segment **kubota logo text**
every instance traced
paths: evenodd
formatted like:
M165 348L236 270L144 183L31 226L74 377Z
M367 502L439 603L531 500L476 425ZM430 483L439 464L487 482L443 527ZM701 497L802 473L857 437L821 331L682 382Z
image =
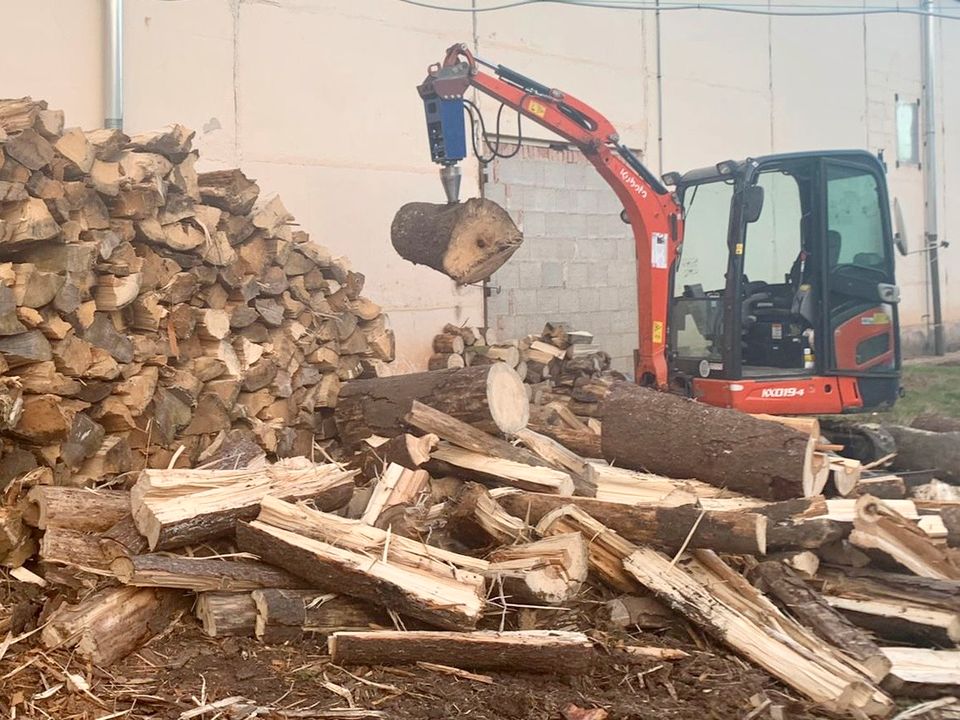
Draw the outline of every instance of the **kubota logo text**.
M646 198L648 194L646 187L635 177L624 168L620 170L620 176L630 188L643 198Z

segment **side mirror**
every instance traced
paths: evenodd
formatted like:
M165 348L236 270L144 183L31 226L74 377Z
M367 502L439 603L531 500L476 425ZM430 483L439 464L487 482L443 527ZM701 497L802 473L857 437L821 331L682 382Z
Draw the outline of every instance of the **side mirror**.
M901 208L899 200L895 197L893 207L894 233L893 241L897 249L902 256L908 255L908 247L907 236Z
M763 209L763 188L758 185L752 185L743 191L743 217L749 223L755 222L760 219L760 214Z
M759 218L762 211L764 200L764 191L762 186L755 185L744 188L744 196L743 200L744 206L744 218L747 223L755 223Z

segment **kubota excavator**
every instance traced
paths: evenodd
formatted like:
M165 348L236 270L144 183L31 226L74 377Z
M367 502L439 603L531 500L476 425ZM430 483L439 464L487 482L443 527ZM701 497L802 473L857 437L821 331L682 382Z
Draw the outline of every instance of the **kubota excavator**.
M893 250L894 244L883 160L858 150L790 153L719 162L713 166L656 177L622 141L612 123L584 102L503 66L478 59L463 45L454 45L440 64L431 65L419 91L424 102L432 161L438 163L448 202L458 202L460 174L457 164L467 156L465 112L475 110L465 94L472 87L544 127L580 150L614 191L623 206L622 219L631 225L636 244L639 347L635 352L635 379L641 384L688 395L710 404L760 414L826 414L872 410L893 405L900 390L900 352Z

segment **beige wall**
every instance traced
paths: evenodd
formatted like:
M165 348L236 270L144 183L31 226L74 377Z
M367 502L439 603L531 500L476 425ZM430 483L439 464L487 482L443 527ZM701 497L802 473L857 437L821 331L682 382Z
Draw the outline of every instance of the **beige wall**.
M475 45L481 54L588 100L611 117L627 143L642 150L653 168L657 169L656 37L654 15L547 5L494 13L440 13L388 0L126 0L126 127L134 132L178 121L195 129L206 169L239 164L268 191L277 191L313 238L348 256L367 277L369 294L390 309L404 366L423 363L431 336L445 321L483 322L482 296L478 288L457 289L444 276L400 261L389 245L389 224L396 207L409 200L441 199L440 186L427 154L421 109L414 87L449 44L461 40ZM814 148L857 147L887 151L891 194L900 198L914 248L922 241L921 172L894 166L894 94L919 95L919 18L907 16L796 19L700 12L666 12L662 17L664 170L686 168L749 155ZM102 114L102 18L99 0L8 0L4 5L5 36L0 48L3 96L37 95L68 111L68 124L98 125ZM943 198L960 190L960 22L941 22L942 118L940 185ZM900 261L904 321L921 329L927 316L925 257L918 254ZM950 248L943 254L946 319L960 324L960 255ZM947 240L960 225L960 203L943 203L940 234ZM463 196L477 193L476 164L466 167ZM443 4L469 8L471 0L442 0ZM527 123L526 132L540 138L549 137Z

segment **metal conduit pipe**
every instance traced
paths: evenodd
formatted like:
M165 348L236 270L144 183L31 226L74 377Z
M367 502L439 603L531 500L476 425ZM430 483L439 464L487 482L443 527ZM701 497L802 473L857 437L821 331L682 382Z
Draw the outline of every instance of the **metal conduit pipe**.
M923 83L921 107L922 113L923 158L922 164L924 187L924 244L929 266L929 278L933 316L934 352L938 357L944 355L945 347L940 280L939 257L937 166L936 137L936 103L937 61L935 0L921 0L921 8L927 14L921 18L922 62L922 75Z
M122 129L123 125L123 0L103 0L105 27L104 67L105 79L105 110L104 127Z

